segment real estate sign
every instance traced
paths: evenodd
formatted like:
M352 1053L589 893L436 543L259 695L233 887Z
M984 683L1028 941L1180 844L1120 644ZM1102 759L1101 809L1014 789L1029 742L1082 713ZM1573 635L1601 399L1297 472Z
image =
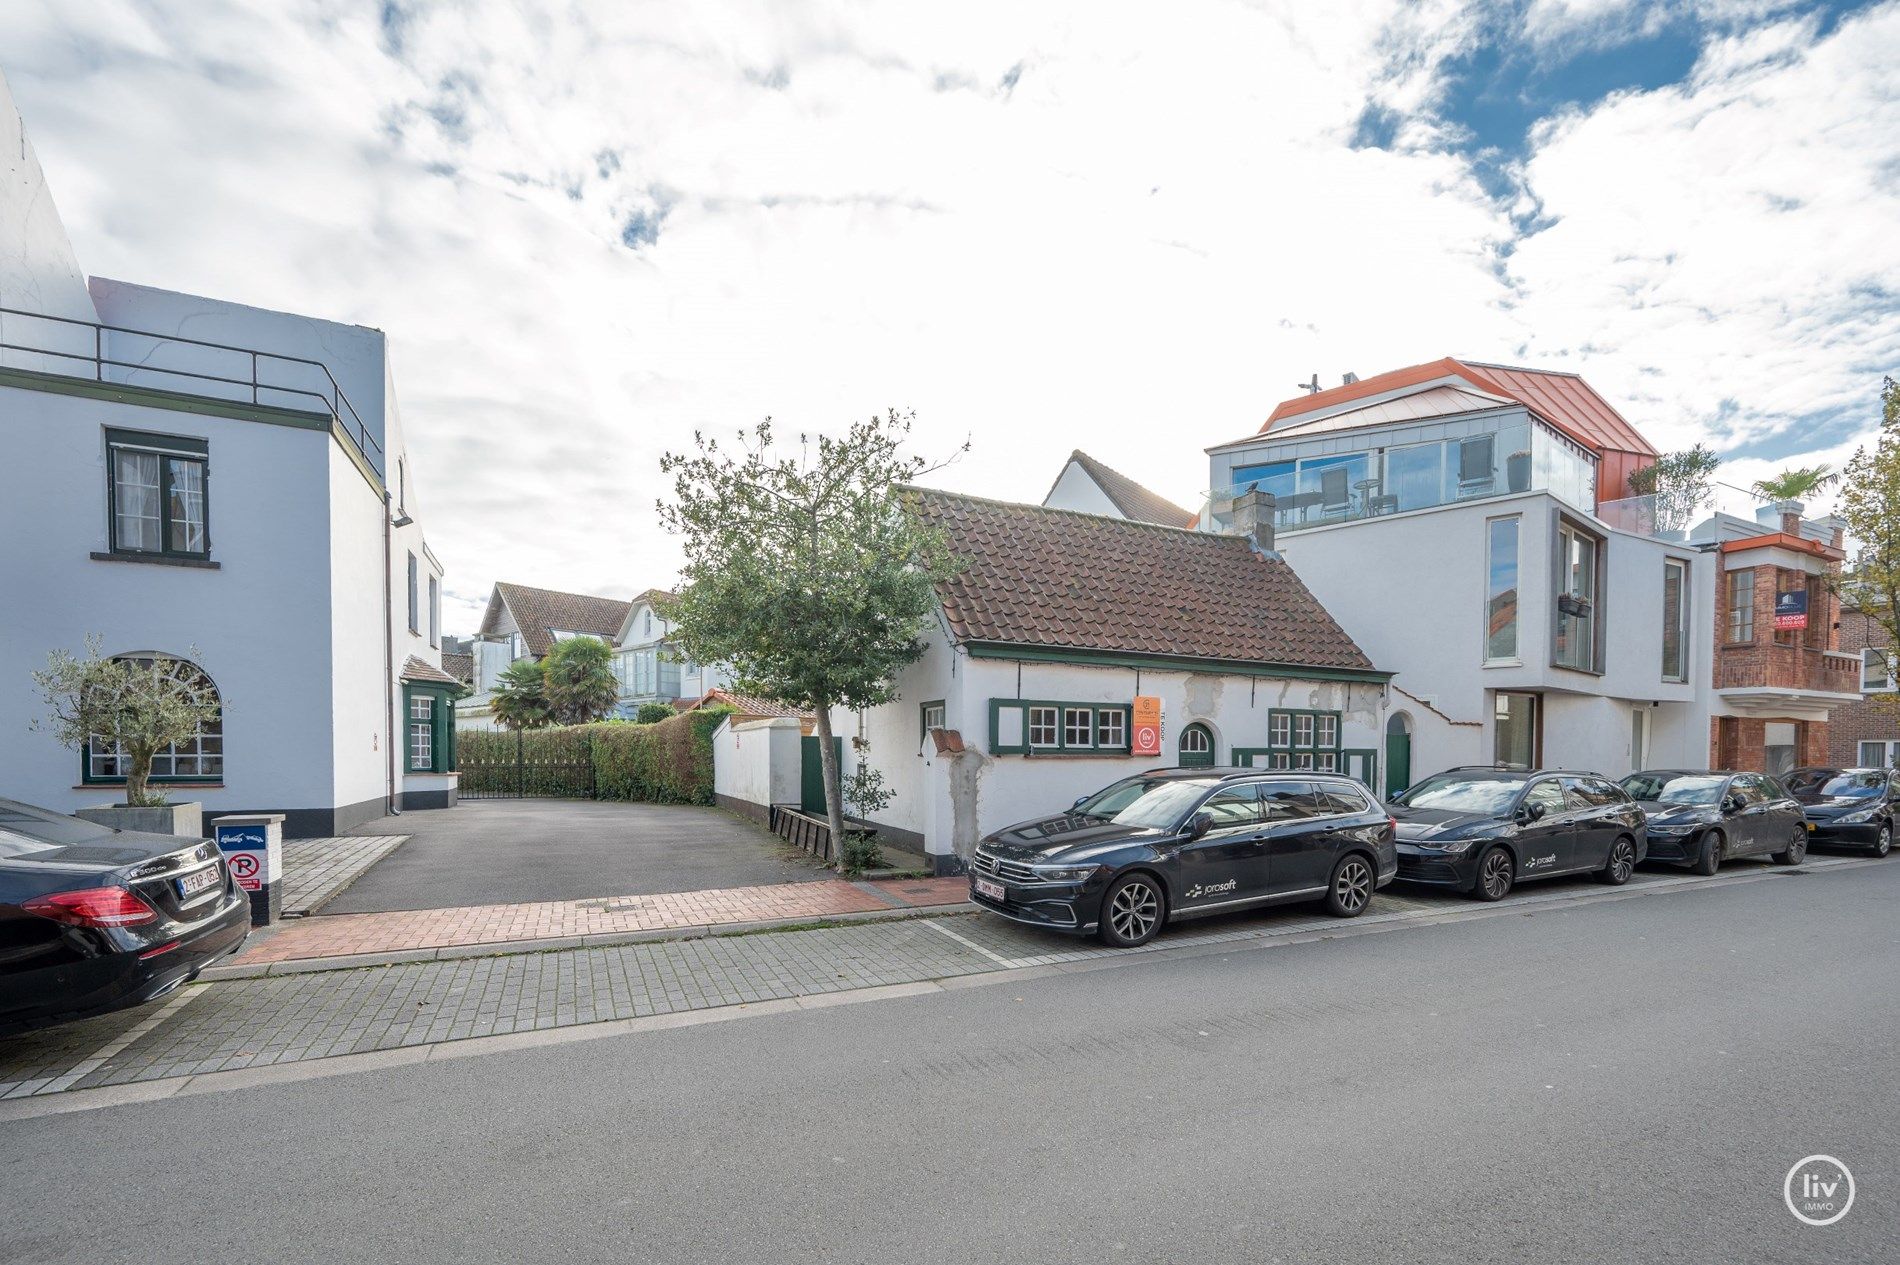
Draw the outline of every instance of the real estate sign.
M1138 696L1133 700L1132 715L1132 754L1140 756L1158 756L1162 749L1162 716L1161 701L1158 696Z
M1804 629L1808 626L1808 595L1805 589L1778 591L1776 598L1774 626L1777 631Z

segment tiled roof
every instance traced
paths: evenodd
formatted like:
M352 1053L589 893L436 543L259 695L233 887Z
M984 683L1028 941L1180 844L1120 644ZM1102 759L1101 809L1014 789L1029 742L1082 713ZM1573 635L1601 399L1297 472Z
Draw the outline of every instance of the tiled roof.
M808 709L797 708L756 696L722 688L714 688L690 705L690 710L719 705L730 706L750 718L791 718L806 721L815 719L813 712Z
M1175 527L1187 526L1196 516L1105 465L1079 449L1072 452L1069 462L1080 465L1124 517L1140 521Z
M499 604L505 603L528 651L537 658L546 654L553 644L555 630L592 634L610 642L617 636L631 603L623 600L554 591L498 581L481 629L483 633L496 632L495 622Z
M951 552L967 566L938 589L947 619L957 641L1359 671L1373 671L1373 665L1282 559L1262 556L1243 538L917 488L911 502L920 519L944 532Z
M1578 374L1489 364L1448 358L1381 373L1352 383L1281 401L1261 429L1261 434L1288 428L1307 415L1337 409L1352 402L1450 378L1459 379L1483 391L1518 402L1594 452L1620 451L1655 457L1656 449Z
M463 683L442 669L415 656L408 656L405 661L400 679L405 682L457 685Z
M448 674L464 684L472 684L474 672L474 657L472 653L459 653L444 651L442 654L443 668Z

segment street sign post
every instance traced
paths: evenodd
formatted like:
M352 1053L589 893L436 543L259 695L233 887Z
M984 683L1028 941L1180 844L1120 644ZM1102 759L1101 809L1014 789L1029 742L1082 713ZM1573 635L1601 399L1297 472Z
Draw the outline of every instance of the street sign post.
M265 926L281 917L283 884L282 879L282 814L224 815L212 821L214 836L236 885L250 895L253 926Z

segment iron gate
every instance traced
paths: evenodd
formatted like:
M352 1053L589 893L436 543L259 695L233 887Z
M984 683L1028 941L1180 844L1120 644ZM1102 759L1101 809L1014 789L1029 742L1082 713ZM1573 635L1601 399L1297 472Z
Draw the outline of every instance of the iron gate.
M543 731L537 733L494 731L465 731L458 736L459 797L464 799L547 798L593 798L595 788L594 769L585 736Z

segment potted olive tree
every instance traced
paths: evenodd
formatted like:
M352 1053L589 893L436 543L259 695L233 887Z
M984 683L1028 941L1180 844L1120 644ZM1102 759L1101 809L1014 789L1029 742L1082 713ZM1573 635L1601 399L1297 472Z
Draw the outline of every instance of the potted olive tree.
M53 732L62 745L83 753L93 741L118 748L125 777L125 800L121 804L81 809L76 815L114 828L202 837L202 805L195 803L172 804L150 781L154 757L167 748L189 740L220 715L220 701L208 678L183 661L163 658L101 657L98 638L88 638L86 653L77 657L61 649L50 653L47 668L32 674L49 710L32 727Z

